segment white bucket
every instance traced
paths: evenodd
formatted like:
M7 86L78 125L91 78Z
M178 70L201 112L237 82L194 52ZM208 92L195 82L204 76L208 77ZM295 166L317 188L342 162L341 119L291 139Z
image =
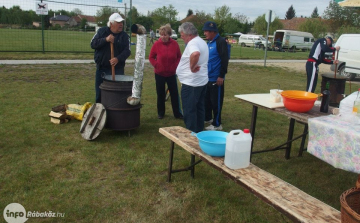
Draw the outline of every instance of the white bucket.
M231 169L234 169L245 168L249 166L250 162L251 144L252 138L250 134L248 129L244 129L244 133L242 130L232 130L228 135L226 141L226 145L224 162L227 167Z

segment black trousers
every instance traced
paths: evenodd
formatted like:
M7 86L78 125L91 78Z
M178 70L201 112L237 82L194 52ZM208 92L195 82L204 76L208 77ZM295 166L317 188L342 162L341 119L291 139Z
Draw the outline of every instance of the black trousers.
M213 119L212 125L217 127L222 123L221 119L221 115L223 103L224 93L224 87L225 81L224 80L224 84L221 86L216 85L216 82L208 82L207 87L205 99L205 121L209 121L209 120Z
M314 93L314 92L316 88L318 77L318 70L319 72L318 64L315 63L317 62L311 62L307 61L306 64L307 80L307 84L306 91Z
M182 112L180 106L180 99L178 89L177 80L176 75L175 75L168 77L161 76L157 74L155 74L156 89L157 95L157 111L159 116L164 116L165 114L165 103L166 91L165 84L167 84L170 94L173 113L174 117L178 118L178 117L182 116Z

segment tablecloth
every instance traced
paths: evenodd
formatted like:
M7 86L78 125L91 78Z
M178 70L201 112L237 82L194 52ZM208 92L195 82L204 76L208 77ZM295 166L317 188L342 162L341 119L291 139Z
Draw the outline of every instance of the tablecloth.
M325 116L308 119L309 133L308 147L307 151L311 154L328 163L337 168L360 174L360 125L343 119L340 116L330 115L329 116Z

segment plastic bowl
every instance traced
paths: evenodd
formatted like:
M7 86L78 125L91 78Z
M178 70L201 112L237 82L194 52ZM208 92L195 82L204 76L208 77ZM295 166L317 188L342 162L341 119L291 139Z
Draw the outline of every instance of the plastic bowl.
M292 90L289 90L281 92L281 94L283 97L295 99L310 100L316 100L318 97L318 95L314 93L304 91Z
M317 98L313 99L295 99L282 96L283 98L284 107L290 111L296 112L303 113L310 111L312 109Z
M198 139L200 148L201 148L203 152L211 156L221 157L226 155L225 154L226 142L226 138L228 134L227 132L219 131L204 131L197 133L196 136Z

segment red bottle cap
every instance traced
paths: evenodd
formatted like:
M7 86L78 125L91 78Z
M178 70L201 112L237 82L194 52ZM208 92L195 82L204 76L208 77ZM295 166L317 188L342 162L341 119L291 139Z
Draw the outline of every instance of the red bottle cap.
M244 129L243 132L246 133L250 133L250 130L248 129Z

